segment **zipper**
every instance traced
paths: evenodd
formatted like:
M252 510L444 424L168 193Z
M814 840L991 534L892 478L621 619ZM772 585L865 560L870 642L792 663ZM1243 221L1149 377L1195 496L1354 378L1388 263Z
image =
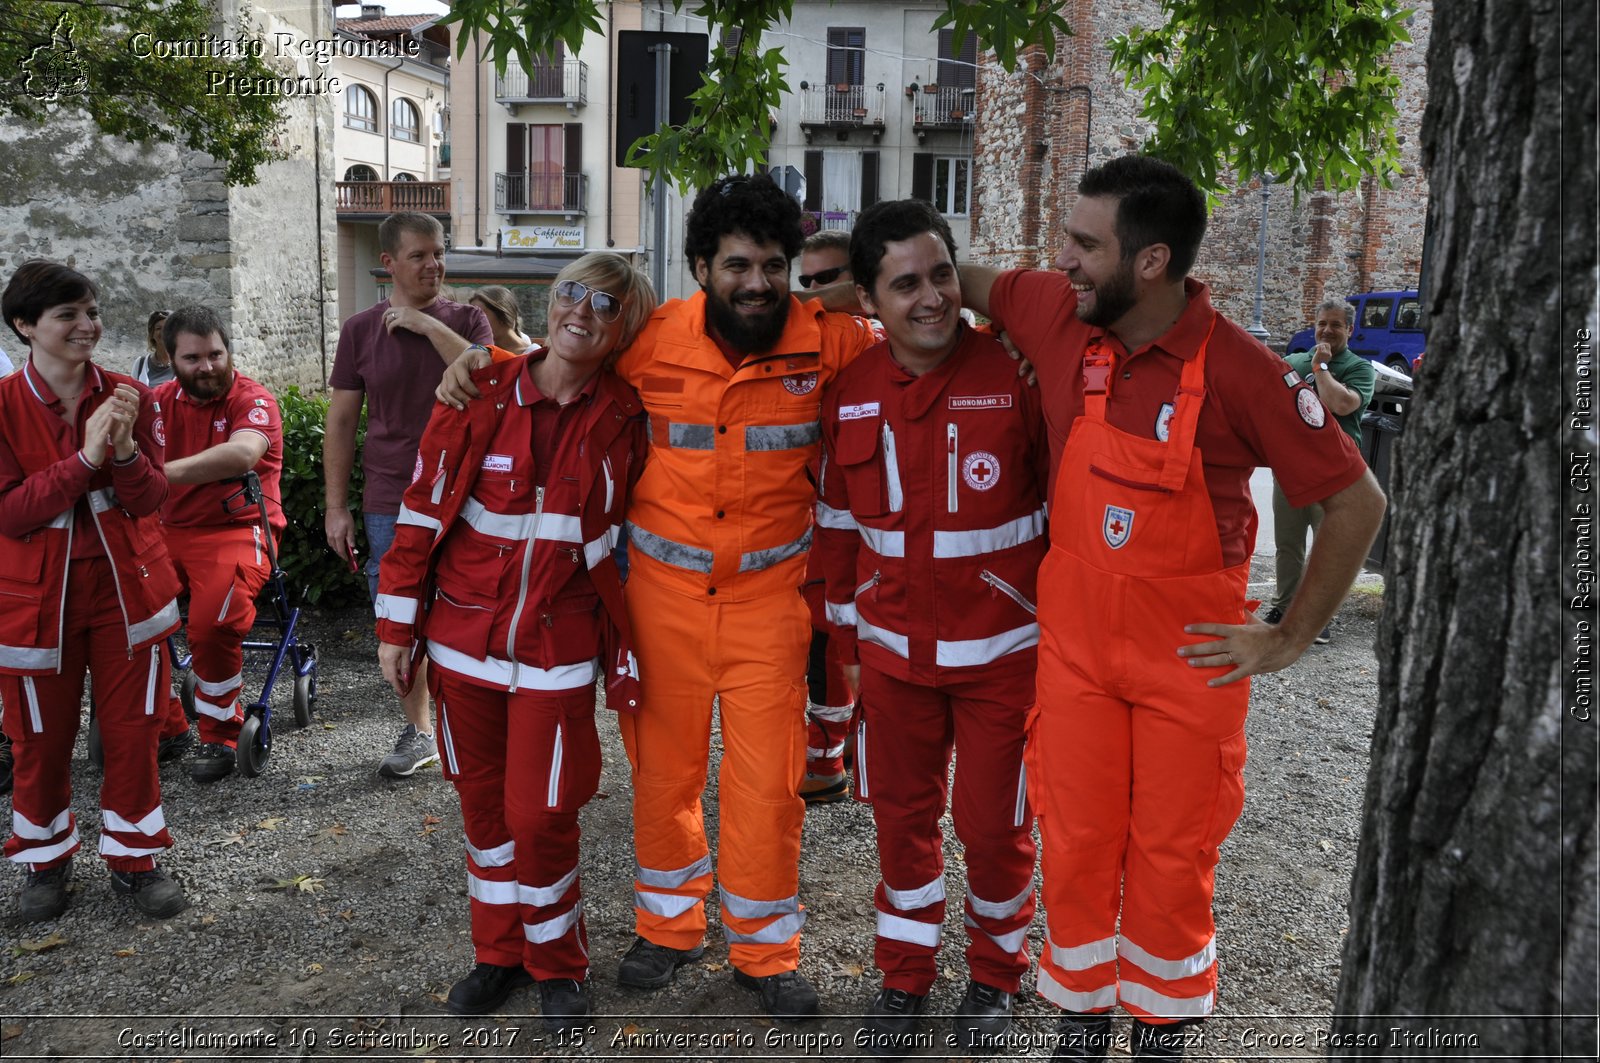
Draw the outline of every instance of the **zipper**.
M858 795L862 800L867 800L870 796L870 787L867 761L866 720L864 714L856 725L856 736L855 753Z
M893 512L902 512L904 500L898 465L894 432L886 420L882 428L885 468L886 472L889 510Z
M534 545L538 540L541 526L545 488L541 486L536 489L536 502L535 519L531 535L524 544L524 557L521 570L518 597L509 626L506 648L506 658L512 665L511 682L508 690L514 692L517 688L519 666L515 651L515 640L521 616L526 602Z
M1031 602L1019 591L1004 580L986 569L979 572L980 579L992 586L992 594L996 592L1006 595L1031 614L1037 615L1036 606Z
M952 513L958 512L958 494L957 490L958 432L956 423L947 423L947 512Z
M75 513L69 512L69 518L67 522L67 542L62 574L61 592L58 609L57 655L58 663L57 674L62 674L64 663L64 631L67 591L70 578L71 554L73 537L75 530Z
M490 607L457 601L441 589L435 588L435 598L443 600L457 608L466 610L491 611Z
M874 590L874 600L877 600L876 589L881 581L881 570L875 570L873 576L868 580L858 586L853 597L858 598L869 590Z

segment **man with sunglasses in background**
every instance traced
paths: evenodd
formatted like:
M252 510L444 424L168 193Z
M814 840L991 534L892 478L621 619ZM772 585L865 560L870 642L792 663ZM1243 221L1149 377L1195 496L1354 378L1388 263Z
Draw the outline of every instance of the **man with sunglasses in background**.
M802 244L799 205L765 175L725 177L699 192L686 222L685 254L702 291L662 306L618 361L617 372L639 390L651 422L651 454L628 508L631 560L627 602L644 692L639 714L619 718L633 770L637 938L619 966L618 981L627 988L664 988L678 968L701 957L713 871L700 804L707 779L713 702L719 707L723 750L719 783L720 910L736 984L757 993L769 1016L792 1022L817 1014L818 994L797 969L804 912L798 897L798 864L805 805L798 792L805 765L805 672L811 625L799 589L804 577L816 491L807 471L818 460L821 392L839 371L876 340L866 320L801 302L790 293L790 267ZM454 406L477 393L467 377L482 359L470 352L449 369L438 397Z

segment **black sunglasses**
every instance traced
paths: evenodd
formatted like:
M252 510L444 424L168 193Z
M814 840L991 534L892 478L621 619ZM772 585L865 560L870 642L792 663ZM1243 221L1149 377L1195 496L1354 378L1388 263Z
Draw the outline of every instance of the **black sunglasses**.
M801 287L807 289L811 288L813 284L826 285L834 282L844 272L848 270L849 266L839 266L820 271L814 274L801 274L798 279Z

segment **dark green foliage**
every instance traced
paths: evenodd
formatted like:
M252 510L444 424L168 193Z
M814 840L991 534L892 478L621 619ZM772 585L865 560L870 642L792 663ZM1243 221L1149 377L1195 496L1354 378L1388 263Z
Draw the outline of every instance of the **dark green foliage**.
M347 563L328 548L324 533L323 438L329 398L324 394L303 395L295 386L279 397L284 437L284 455L282 475L282 503L288 523L280 548L280 560L291 594L303 594L305 603L337 607L359 605L367 601L364 576L351 572ZM361 497L362 471L358 460L351 472L351 496L354 501ZM362 558L367 554L357 502L352 507ZM364 411L357 430L356 449L358 454L364 440L366 420Z

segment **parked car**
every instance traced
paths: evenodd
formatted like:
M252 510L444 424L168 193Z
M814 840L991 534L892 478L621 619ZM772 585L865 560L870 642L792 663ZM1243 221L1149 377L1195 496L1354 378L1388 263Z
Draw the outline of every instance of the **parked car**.
M1421 328L1420 298L1416 290L1369 292L1351 296L1347 299L1355 308L1355 319L1349 347L1355 354L1410 375L1425 349L1425 338ZM1290 354L1312 349L1315 344L1313 329L1305 329L1292 336L1285 351Z

